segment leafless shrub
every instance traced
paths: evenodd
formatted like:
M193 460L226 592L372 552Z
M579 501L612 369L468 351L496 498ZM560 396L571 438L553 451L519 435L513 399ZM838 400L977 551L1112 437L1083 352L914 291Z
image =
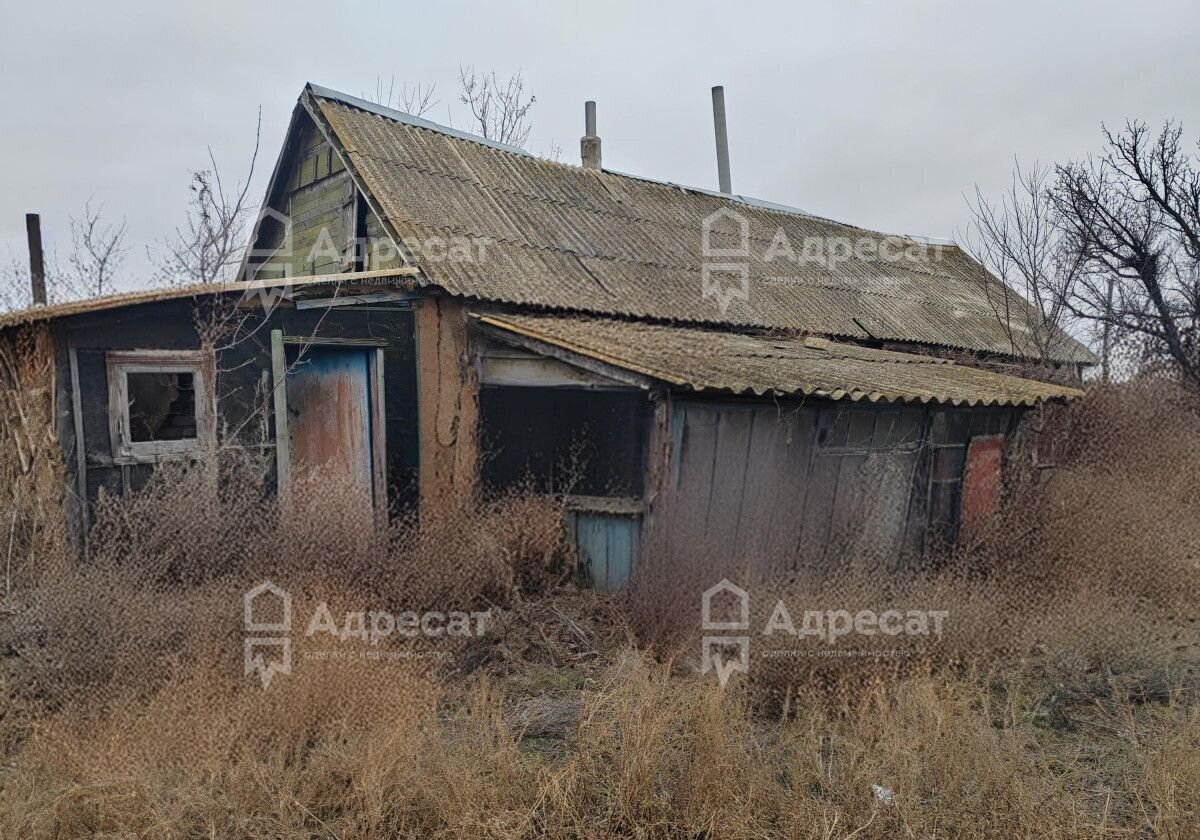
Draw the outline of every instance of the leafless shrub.
M648 837L1014 836L1189 839L1196 823L1200 733L1193 683L1181 668L1196 598L1197 535L1183 509L1197 494L1192 441L1200 426L1193 402L1162 379L1096 390L1073 411L1086 435L1055 471L1032 471L991 523L936 568L882 572L858 556L835 568L752 581L746 568L700 557L668 570L698 590L717 572L746 582L758 627L778 596L798 613L804 609L947 609L944 636L802 645L783 635L755 636L751 674L723 688L696 670L699 591L677 623L661 619L671 602L582 593L561 585L573 559L560 539L558 502L518 494L376 532L329 475L289 518L275 509L261 461L234 449L199 467L166 466L138 493L98 504L91 561L40 567L11 616L0 619L0 674L8 702L0 713L5 769L0 789L0 833L23 837L130 835L281 837L341 836ZM431 662L319 661L263 690L242 673L242 592L265 578L288 588L300 616L326 601L337 614L384 608L480 605L497 613L494 629L455 648L452 667ZM298 658L327 652L334 641L296 636ZM889 647L904 656L802 656L823 650L882 652Z

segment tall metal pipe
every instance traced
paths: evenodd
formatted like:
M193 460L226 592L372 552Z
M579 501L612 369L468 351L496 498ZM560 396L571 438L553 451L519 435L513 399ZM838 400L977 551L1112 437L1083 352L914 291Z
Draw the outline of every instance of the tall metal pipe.
M712 91L713 111L717 158L719 182L719 188L722 193L731 194L730 166L724 90L723 86L713 86Z

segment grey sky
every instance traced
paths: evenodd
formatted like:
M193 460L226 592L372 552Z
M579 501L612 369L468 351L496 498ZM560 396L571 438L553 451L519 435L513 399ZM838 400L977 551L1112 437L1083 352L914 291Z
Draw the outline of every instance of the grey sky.
M448 103L462 125L454 97L459 63L524 73L537 97L531 146L536 153L561 144L564 160L577 161L584 99L597 99L606 168L716 188L709 86L726 85L734 190L853 223L894 232L952 237L967 221L964 193L1004 188L1015 157L1050 162L1085 155L1098 147L1100 122L1119 123L1127 117L1182 120L1189 138L1199 138L1200 3L1176 2L998 3L985 10L965 2L708 3L445 2L432 4L353 2L26 3L4 0L0 68L7 96L1 127L0 257L24 256L24 212L40 211L48 242L64 257L68 244L67 220L91 196L113 217L128 216L131 253L122 287L144 284L149 268L144 250L184 218L189 170L205 165L210 144L228 178L245 170L258 106L263 112L263 149L254 195L260 195L302 84L309 80L356 95L373 90L377 77L436 84L442 104L427 116L445 123Z

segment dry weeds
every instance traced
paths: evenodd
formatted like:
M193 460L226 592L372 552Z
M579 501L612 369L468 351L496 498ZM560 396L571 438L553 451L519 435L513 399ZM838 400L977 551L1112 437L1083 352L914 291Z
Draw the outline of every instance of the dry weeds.
M618 598L574 589L555 502L520 494L485 504L477 511L375 533L360 512L337 509L332 492L282 529L253 459L226 456L217 467L163 471L141 495L98 505L89 564L42 562L0 624L4 704L0 711L0 837L340 838L437 837L1186 838L1200 837L1200 713L1194 679L1198 522L1193 512L1200 476L1200 423L1190 408L1145 384L1143 391L1097 391L1077 413L1088 434L1065 468L1030 474L989 528L934 567L885 574L849 561L835 573L752 583L756 624L777 596L803 608L948 609L945 636L887 639L902 656L812 656L811 641L756 637L751 673L723 689L698 672L698 578L687 610L666 616L643 589ZM320 657L348 643L296 634L296 668L264 689L242 673L242 592L268 577L291 591L298 617L328 601L335 616L375 609L491 609L487 634L463 639L385 639L374 649L407 654L393 659ZM845 637L834 648L864 650L883 640Z

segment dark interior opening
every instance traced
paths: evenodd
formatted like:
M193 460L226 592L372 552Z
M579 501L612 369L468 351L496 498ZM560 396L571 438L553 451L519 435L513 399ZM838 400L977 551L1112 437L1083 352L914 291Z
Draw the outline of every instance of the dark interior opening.
M195 403L194 374L190 372L131 372L126 374L130 424L130 440L134 442L173 441L195 439L197 435Z
M614 497L639 497L642 491L649 402L642 392L604 391L584 389L519 387L487 387L481 392L482 477L486 488L496 492L528 484L535 492Z

